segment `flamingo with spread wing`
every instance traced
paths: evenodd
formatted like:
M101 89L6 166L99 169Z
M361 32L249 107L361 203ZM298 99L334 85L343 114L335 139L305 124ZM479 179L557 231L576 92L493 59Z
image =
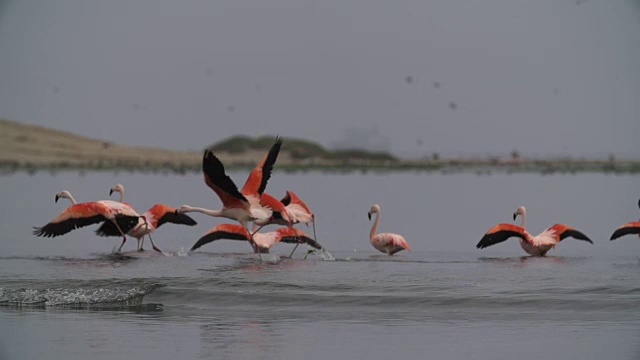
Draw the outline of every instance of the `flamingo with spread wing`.
M586 235L572 227L562 224L555 224L541 233L535 236L528 233L525 228L526 220L526 210L524 206L520 206L513 215L514 222L519 214L522 218L521 226L503 223L497 225L488 230L476 247L481 249L503 242L512 237L518 237L520 240L520 244L524 251L533 256L543 256L565 238L570 237L588 242L594 244Z

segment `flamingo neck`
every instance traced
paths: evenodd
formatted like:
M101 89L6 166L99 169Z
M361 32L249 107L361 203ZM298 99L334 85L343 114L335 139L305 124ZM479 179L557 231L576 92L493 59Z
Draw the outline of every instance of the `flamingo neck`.
M519 225L523 228L526 228L526 210L523 210L521 216L521 225Z
M220 210L214 210L196 207L188 207L185 212L198 212L214 217L223 217L222 211Z
M120 191L119 194L119 202L123 203L124 201L124 191Z
M376 216L375 220L371 229L370 236L370 240L371 240L375 237L380 216L380 212L376 212L375 215Z
M73 196L69 193L68 196L68 198L74 206L75 204L76 206L77 202Z

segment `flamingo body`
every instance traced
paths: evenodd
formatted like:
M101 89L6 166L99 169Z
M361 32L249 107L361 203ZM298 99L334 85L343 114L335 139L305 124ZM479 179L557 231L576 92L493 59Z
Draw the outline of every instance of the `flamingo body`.
M194 211L201 212L214 217L223 217L238 221L246 228L249 221L258 220L265 220L271 217L272 211L260 204L260 199L271 173L283 140L278 137L266 156L251 172L243 188L243 192L239 191L232 179L227 175L223 163L209 150L205 150L203 157L202 166L204 181L218 196L224 205L221 210L212 210L192 207L185 205L178 208L177 212L181 213Z
M570 237L588 242L593 243L586 235L574 228L563 224L555 224L538 235L534 236L527 232L524 226L526 221L526 211L524 207L519 207L514 214L514 221L518 214L522 216L522 222L521 226L512 224L502 223L495 226L488 230L476 247L481 249L503 242L512 237L517 237L523 250L527 253L533 256L545 256L547 252L555 247L559 242L568 237Z
M193 226L198 223L186 214L176 213L176 209L167 205L161 204L156 204L142 214L143 219L139 219L137 223L127 234L139 240L144 236L150 234L162 225L166 223L182 224L183 225ZM99 236L119 236L118 231L112 223L105 223L95 231Z
M375 248L381 252L391 255L403 250L411 251L410 247L403 236L398 234L392 233L379 233L374 236L370 241L374 248Z
M263 233L257 233L253 234L253 240L257 246L256 252L264 253L268 253L270 248L279 242L292 243L304 243L317 249L322 249L322 247L305 233L300 230L292 228L281 228L275 231ZM233 240L250 241L251 237L251 233L243 226L235 224L221 224L211 229L204 235L191 247L191 251L195 250L206 244L216 240L224 239Z
M291 227L295 222L288 208L279 200L273 196L265 192L261 196L260 205L271 209L272 213L271 217L267 219L253 221L257 225L264 226L270 224L275 224L287 226Z
M52 237L63 235L75 229L106 221L115 222L120 228L124 232L131 230L138 222L140 216L131 208L119 203L107 201L98 201L94 202L77 203L67 208L43 227L34 228L33 234L37 236Z
M369 211L368 214L369 219L371 219L372 214L377 214L370 233L370 241L373 247L381 252L391 255L403 250L411 251L410 246L402 235L391 233L382 233L376 234L378 224L380 216L381 210L379 205L374 204Z

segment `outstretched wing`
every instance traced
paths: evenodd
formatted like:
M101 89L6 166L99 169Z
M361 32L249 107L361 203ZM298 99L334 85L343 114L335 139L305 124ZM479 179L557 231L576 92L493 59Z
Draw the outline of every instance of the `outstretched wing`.
M94 224L107 220L107 216L110 210L102 204L95 202L88 202L73 205L69 207L62 212L54 219L44 226L38 228L34 226L33 234L37 236L54 237L65 234L75 229ZM130 217L137 222L137 217Z
M248 200L238 190L234 182L226 173L222 162L209 150L205 150L203 157L202 167L205 183L219 196L225 207L241 207L243 208L248 207Z
M484 248L503 242L512 237L517 237L529 242L530 241L528 237L525 229L519 226L511 224L502 223L495 226L487 231L487 232L476 246L476 247L480 249Z
M638 222L630 222L623 225L617 228L611 236L610 240L614 240L620 237L631 234L640 234L640 221L636 221Z
M183 225L194 226L198 224L194 219L187 215L182 213L178 213L174 212L169 212L165 213L158 221L157 228L166 223L182 224Z
M274 143L267 154L262 160L251 172L244 185L241 192L245 194L261 196L266 188L267 183L271 176L271 174L281 148L283 142L282 138L276 136L275 142Z
M237 240L243 240L248 241L251 235L246 228L240 225L234 224L222 224L215 227L210 230L204 235L191 247L191 251L195 250L206 244L216 240L222 239Z
M139 217L136 217L124 215L116 215L116 221L121 230L126 234L138 224L143 224L144 220ZM114 236L121 236L120 232L112 221L104 221L101 226L97 229L95 233L99 236L107 237Z
M586 241L593 244L593 243L586 235L574 228L563 224L555 224L545 231L555 231L558 237L558 241L561 241L567 237L571 237L580 240Z
M302 244L306 244L316 249L322 249L323 247L317 242L313 239L309 237L306 233L298 229L292 228L281 228L277 230L277 232L280 239L279 241L285 243Z

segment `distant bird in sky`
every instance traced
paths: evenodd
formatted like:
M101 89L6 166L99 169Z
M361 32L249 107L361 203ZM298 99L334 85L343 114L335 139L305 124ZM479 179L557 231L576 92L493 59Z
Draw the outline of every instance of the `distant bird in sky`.
M52 237L63 235L75 229L94 224L100 223L106 221L112 222L119 234L124 240L116 252L119 253L126 240L125 233L137 225L141 217L134 209L127 205L122 203L108 200L103 200L92 202L77 203L67 190L57 193L55 199L56 203L61 198L68 198L73 204L44 226L38 228L34 228L33 234L37 236Z
M245 227L235 224L221 224L211 229L204 235L191 247L191 251L195 250L210 242L222 239L247 241L251 241L252 237L256 245L254 251L262 253L268 253L270 248L280 242L300 244L306 244L316 249L322 250L322 246L312 239L305 233L298 229L285 227L277 229L276 231L262 233L258 232L252 235Z
M371 220L372 214L377 214L375 221L371 229L370 236L370 241L374 248L375 248L381 252L391 255L403 250L411 251L410 246L402 235L391 233L382 233L376 234L378 223L380 218L381 210L380 206L377 204L373 204L368 213L369 220Z
M150 234L162 225L166 223L182 224L184 225L193 226L198 223L187 215L176 213L176 209L167 205L161 204L155 204L150 209L143 213L136 226L126 233L131 236L137 239L138 242L137 251L143 251L144 236L148 236L151 242L153 250L163 253L154 243ZM96 230L96 234L100 236L118 236L117 230L112 223L105 222ZM120 193L119 202L124 203L124 187L120 184L116 184L110 191L110 196L114 192Z
M547 252L555 247L559 242L568 237L593 243L586 235L576 229L563 224L555 224L538 235L534 237L525 230L526 218L526 210L524 206L520 206L513 215L514 222L519 214L523 218L520 226L504 223L498 224L487 231L476 247L480 249L488 247L504 241L512 237L516 237L520 238L520 244L524 251L533 256L544 256Z
M610 240L614 240L618 238L626 235L635 234L640 234L640 221L632 221L634 222L629 222L617 228L611 236ZM640 199L638 202L638 206L640 207Z

